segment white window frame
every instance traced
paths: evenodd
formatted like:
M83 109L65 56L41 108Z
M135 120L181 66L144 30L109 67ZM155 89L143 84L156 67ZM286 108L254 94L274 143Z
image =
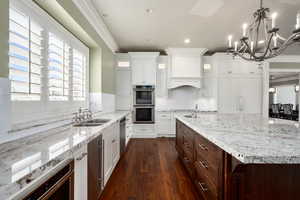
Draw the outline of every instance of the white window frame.
M40 24L44 29L45 41L44 48L48 49L48 38L47 34L50 32L54 34L58 37L64 39L65 43L70 44L70 47L76 49L81 52L86 56L87 60L86 64L85 85L85 99L81 101L74 101L72 94L72 77L69 78L70 82L69 93L70 95L67 101L63 100L51 101L49 100L48 77L48 64L47 60L43 58L43 67L42 71L43 77L41 81L42 84L41 97L40 101L12 101L12 128L20 127L24 124L29 124L26 122L32 122L39 120L54 118L64 117L73 113L80 107L87 108L89 104L89 48L86 46L72 34L69 32L60 24L50 16L42 9L31 0L10 0L10 6L19 10L23 12L34 19L36 23ZM43 51L45 58L47 58L47 51Z

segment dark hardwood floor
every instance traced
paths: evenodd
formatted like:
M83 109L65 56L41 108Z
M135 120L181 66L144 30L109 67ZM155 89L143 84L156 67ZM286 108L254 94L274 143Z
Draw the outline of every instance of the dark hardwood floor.
M179 160L175 148L175 139L160 138L158 139L132 139L129 144L127 152L123 155L105 188L100 199L103 200L199 200L198 196L187 174Z

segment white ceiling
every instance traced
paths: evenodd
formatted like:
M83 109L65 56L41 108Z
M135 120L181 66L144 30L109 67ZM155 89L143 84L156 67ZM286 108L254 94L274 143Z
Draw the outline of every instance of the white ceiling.
M226 47L226 40L228 35L232 34L237 37L240 37L241 31L241 25L245 22L251 22L253 12L259 7L259 0L92 0L121 49L121 51L163 50L169 47L190 47L207 48L211 51L224 51ZM264 0L265 7L270 7L271 11L275 11L279 13L278 23L283 36L288 36L295 26L297 11L300 11L300 0ZM288 51L288 53L293 54L300 54L300 46L298 45ZM184 38L191 38L191 44L184 44ZM148 9L154 10L150 14L145 11Z

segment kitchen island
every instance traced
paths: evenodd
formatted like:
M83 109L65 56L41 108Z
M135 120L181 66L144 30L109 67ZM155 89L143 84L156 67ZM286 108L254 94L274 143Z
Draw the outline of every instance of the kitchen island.
M221 200L264 200L273 199L280 200L299 199L300 195L300 156L300 131L298 123L279 119L265 119L259 115L243 114L224 114L209 113L205 114L199 114L196 119L185 115L176 115L176 146L179 156L193 181L198 191L203 198L207 200L211 200L216 199Z

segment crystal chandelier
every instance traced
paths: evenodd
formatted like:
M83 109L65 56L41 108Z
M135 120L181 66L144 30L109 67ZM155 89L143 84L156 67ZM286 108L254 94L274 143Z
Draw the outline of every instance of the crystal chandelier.
M228 46L229 44L228 52L233 54L234 57L238 56L246 60L251 61L261 62L267 59L275 57L279 55L288 47L296 42L300 42L300 12L298 12L297 16L295 29L292 31L292 35L287 38L282 37L279 33L279 29L276 24L277 13L270 14L270 8L263 8L263 0L260 0L260 7L254 14L254 21L249 25L245 23L242 27L243 35L240 41L235 41L233 44L233 36L231 35L228 36Z

